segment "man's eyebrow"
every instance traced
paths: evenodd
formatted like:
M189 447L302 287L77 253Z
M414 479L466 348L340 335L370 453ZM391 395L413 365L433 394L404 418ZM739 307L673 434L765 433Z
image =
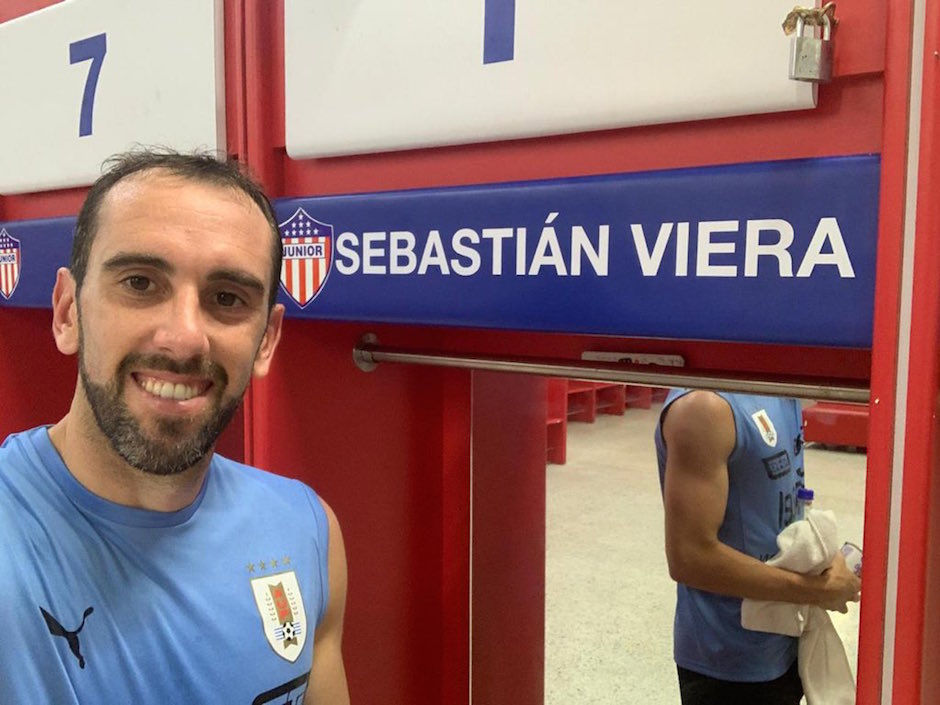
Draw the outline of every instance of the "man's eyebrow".
M136 253L119 253L104 262L103 268L108 271L114 271L129 267L147 267L171 274L175 271L173 266L166 260L159 256ZM206 278L211 282L229 282L257 292L261 294L265 294L265 284L258 278L243 271L231 269L220 269L212 271Z
M169 273L173 272L173 267L169 262L162 258L154 255L149 255L137 253L118 253L104 262L103 268L108 271L114 271L128 267L147 267Z
M209 282L230 282L255 291L260 294L264 294L266 288L264 283L259 279L252 275L238 270L226 269L216 270L209 274L207 278Z

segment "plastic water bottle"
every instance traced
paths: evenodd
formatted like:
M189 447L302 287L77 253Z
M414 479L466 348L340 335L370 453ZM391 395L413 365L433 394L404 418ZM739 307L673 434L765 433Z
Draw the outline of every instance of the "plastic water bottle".
M862 551L855 543L847 542L843 544L840 550L844 558L849 569L853 571L856 576L861 577L862 567ZM812 507L814 499L814 490L807 488L799 488L797 491L797 498L798 504L802 506L804 512Z
M802 507L805 519L805 511L811 508L814 500L814 490L800 486L797 491L797 505Z

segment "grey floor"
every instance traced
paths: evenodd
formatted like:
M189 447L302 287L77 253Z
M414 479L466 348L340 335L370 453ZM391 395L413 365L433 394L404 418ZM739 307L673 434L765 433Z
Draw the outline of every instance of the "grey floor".
M593 424L569 422L566 465L547 465L545 700L546 705L634 705L675 705L679 703L672 652L671 635L675 588L668 575L663 548L663 514L652 439L660 404L649 410L627 409L624 416L599 416ZM818 506L835 511L844 539L862 545L865 457L863 452L830 449L809 444L806 451L807 486L814 487ZM847 616L830 612L854 670L857 650L858 606L853 604Z

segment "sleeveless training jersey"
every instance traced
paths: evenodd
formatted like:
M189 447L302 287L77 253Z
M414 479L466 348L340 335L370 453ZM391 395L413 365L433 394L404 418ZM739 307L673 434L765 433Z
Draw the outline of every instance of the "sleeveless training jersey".
M791 522L802 517L802 509L796 501L797 489L804 486L802 421L801 408L798 400L727 393L718 393L733 409L736 442L728 463L729 480L727 508L717 536L721 542L741 552L764 561L777 554L776 536ZM753 682L772 680L784 674L797 656L797 640L791 637L747 630L741 626L741 600L693 589L680 583L677 587L677 603L674 626L674 657L679 666L708 676L725 680ZM665 401L655 435L661 487L664 481L667 449L662 436L662 421L672 403L690 390L672 390Z
M173 513L156 512L117 505L92 494L73 478L52 444L45 427L9 436L0 448L0 532L4 547L0 576L0 700L1 704L166 705L301 703L313 657L313 635L327 604L328 523L321 502L307 485L213 456L200 494L190 506Z

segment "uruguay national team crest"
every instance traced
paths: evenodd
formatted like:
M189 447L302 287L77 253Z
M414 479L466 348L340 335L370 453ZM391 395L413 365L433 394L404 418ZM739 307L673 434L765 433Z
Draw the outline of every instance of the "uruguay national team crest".
M325 284L331 270L333 259L333 226L317 221L307 214L301 207L290 218L279 225L284 251L284 255L281 274L281 287L299 306L304 307L316 298Z
M10 299L17 287L19 281L22 259L20 241L10 235L6 229L0 229L0 294L6 299Z
M256 604L262 619L263 628L266 639L277 655L291 662L296 661L304 646L307 628L307 621L301 593L294 571L286 571L250 580Z
M777 432L770 418L765 409L762 409L752 415L752 418L756 425L765 443L771 447L775 447L777 442Z

